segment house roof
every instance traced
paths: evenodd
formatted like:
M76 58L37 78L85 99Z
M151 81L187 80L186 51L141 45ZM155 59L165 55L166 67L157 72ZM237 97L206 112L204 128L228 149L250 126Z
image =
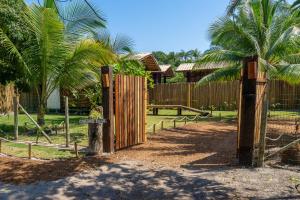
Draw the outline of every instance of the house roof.
M161 72L165 72L171 68L173 66L169 65L159 65L159 66L161 70Z
M211 63L200 65L202 64L192 63L184 63L180 65L179 65L177 69L176 68L176 72L180 72L195 71L207 70L214 69L219 69L223 67L224 66L223 64Z
M171 65L161 65L159 66L161 70L161 71L164 75L165 76L170 77L174 77L175 75L175 73Z
M194 63L184 63L182 64L181 64L177 67L176 72L179 72L192 71L194 67L196 64Z
M138 53L140 54L135 54L129 57L132 59L135 59L140 61L144 64L147 71L161 71L161 70L158 63L156 59L153 55L152 53Z

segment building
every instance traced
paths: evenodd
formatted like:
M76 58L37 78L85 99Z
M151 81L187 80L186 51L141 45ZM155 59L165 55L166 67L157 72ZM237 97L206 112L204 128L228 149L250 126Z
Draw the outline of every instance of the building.
M183 73L186 78L186 81L189 82L197 82L204 77L209 74L213 72L218 69L222 68L223 66L223 65L212 63L210 64L200 65L196 63L184 63L180 65L179 65L175 72Z
M171 78L175 76L175 74L174 70L173 70L171 65L159 65L160 69L160 71L158 71L152 72L152 77L154 81L154 84L165 83L166 83L168 78Z

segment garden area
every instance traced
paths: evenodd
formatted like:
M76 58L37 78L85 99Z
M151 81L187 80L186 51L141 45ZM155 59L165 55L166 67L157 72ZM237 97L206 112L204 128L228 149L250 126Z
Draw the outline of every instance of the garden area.
M46 138L41 133L38 137L38 131L35 126L25 114L19 114L19 143L15 143L14 138L14 119L12 115L2 116L0 118L0 137L3 139L1 149L1 153L12 156L23 158L28 158L28 143L32 143L32 157L40 159L63 159L76 157L74 150L74 142L78 143L79 149L83 149L88 147L88 128L87 124L80 124L80 120L88 119L89 115L70 115L70 128L71 148L65 148L66 138L64 124L65 116L57 114L47 114L45 118L46 126L45 130L50 129L49 135L53 144L49 144ZM204 117L199 116L198 114L190 111L183 111L181 116L177 116L177 110L167 109L163 109L159 111L159 115L153 115L152 110L148 110L146 121L146 130L149 137L155 137L156 134L162 132L168 132L168 130L176 130L186 126L188 124L196 124L202 130L206 129L209 123L209 127L213 127L217 130L219 126L227 124L230 126L236 125L237 121L237 111L204 111L207 112L212 112L212 116ZM273 137L278 137L278 133L290 133L294 123L299 117L299 112L293 111L270 111L269 116L270 122L272 119L277 121L270 123L270 127L273 131ZM285 120L284 124L280 126L278 120L283 118L281 117L284 116ZM289 119L291 123L289 126L288 123L287 119ZM30 115L35 119L36 115ZM236 135L234 137L233 141L236 140ZM232 132L237 132L234 128ZM6 140L12 142L5 142Z
M101 2L114 18L109 22L100 9L98 1L80 0L0 0L0 199L189 199L300 199L300 48L300 0L291 1L269 0L231 0L225 4L221 1L222 14L211 16L211 9L218 10L216 5L203 1L179 2L136 2L133 13L132 3ZM199 41L201 45L206 44L201 50L179 50L196 45L194 38L188 45L188 40L198 32L192 27L209 19L214 21L209 21L208 36L209 41ZM175 10L181 9L182 13L193 14L188 23L179 20L181 12L173 16L170 7L176 4ZM138 50L134 48L134 42L130 37L114 32L126 30L140 39L137 43ZM164 44L181 44L176 47L162 47L152 46L162 44L173 37L174 33L178 33L174 41ZM154 22L153 10L160 14L169 14L166 18L160 17ZM167 51L139 52L143 49L164 49ZM169 28L175 18L176 30ZM153 28L158 24L164 22L160 28ZM189 35L178 30L190 31ZM170 35L161 36L171 30ZM198 11L204 8L209 12ZM151 48L144 45L151 43Z

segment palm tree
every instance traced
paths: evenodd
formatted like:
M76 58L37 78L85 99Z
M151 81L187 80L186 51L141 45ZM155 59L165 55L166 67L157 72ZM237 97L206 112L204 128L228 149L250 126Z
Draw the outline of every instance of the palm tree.
M244 0L231 0L227 8L227 15L232 15L239 5L240 5L246 1Z
M289 5L282 1L264 0L250 0L245 4L237 8L234 20L228 15L219 19L210 28L210 34L212 47L202 57L199 62L202 64L214 62L224 66L226 62L226 66L205 77L198 82L198 84L204 84L211 81L232 79L238 77L243 66L243 61L249 57L258 57L259 68L266 74L268 79L278 79L286 81L293 84L300 83L300 41L299 28L300 18L296 13L291 10ZM266 124L266 114L262 120L262 124ZM264 104L264 110L267 110L267 104ZM265 135L265 130L260 134Z
M52 0L45 0L43 6L39 5L34 5L25 11L26 15L25 22L30 27L35 37L28 49L22 50L18 49L4 32L0 29L0 41L10 55L18 59L20 63L24 68L28 81L37 93L39 102L38 109L38 123L43 125L47 102L50 94L58 87L69 89L73 89L96 80L98 67L104 64L108 64L116 58L111 50L107 48L104 44L98 42L88 37L88 33L99 27L103 27L104 23L103 19L96 19L94 16L87 13L88 9L84 9L84 5L81 5L80 1L75 1L70 6L70 10L66 10L64 14L67 18L62 19L62 13L58 13L56 7L53 7ZM81 15L71 16L75 13L81 13Z
M196 61L200 58L201 54L201 52L197 49L193 50L191 50L191 54L193 58L194 61Z
M110 33L106 30L103 30L99 32L94 34L94 39L98 41L106 46L111 49L114 53L118 55L129 54L133 53L133 49L134 43L132 39L131 38L124 35L121 35L119 34L114 37L112 37Z

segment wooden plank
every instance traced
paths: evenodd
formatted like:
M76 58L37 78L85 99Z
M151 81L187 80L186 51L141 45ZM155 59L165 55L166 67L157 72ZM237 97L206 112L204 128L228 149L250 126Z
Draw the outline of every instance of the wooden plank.
M142 79L139 79L139 92L140 96L139 94L140 99L139 106L140 109L139 114L139 120L140 124L139 129L140 127L139 139L138 143L142 143L143 142L142 140L143 130L142 125L143 127L143 121L141 115L142 117L143 110L142 106L143 98L141 94L142 94L143 88Z
M143 77L144 90L142 95L144 95L144 104L142 108L143 110L143 117L142 115L144 123L143 124L143 139L144 141L142 142L147 142L146 127L147 123L146 119L147 115L146 109L147 111L147 79Z
M119 77L119 110L118 114L119 120L119 139L120 143L119 146L119 150L123 145L123 122L124 124L123 117L123 79L121 75Z
M138 88L138 78L140 77L135 77L134 80L134 93L135 91L134 97L135 97L134 101L135 101L134 103L135 107L134 105L135 120L134 118L135 124L135 129L134 127L135 132L134 143L137 144L138 144L138 136L139 132L138 123L138 114L139 116L138 109L139 106L138 101L138 97L139 93Z
M116 109L115 113L116 135L116 149L120 149L120 124L121 126L120 119L120 90L119 92L120 86L120 75L116 75L115 80L115 103Z

